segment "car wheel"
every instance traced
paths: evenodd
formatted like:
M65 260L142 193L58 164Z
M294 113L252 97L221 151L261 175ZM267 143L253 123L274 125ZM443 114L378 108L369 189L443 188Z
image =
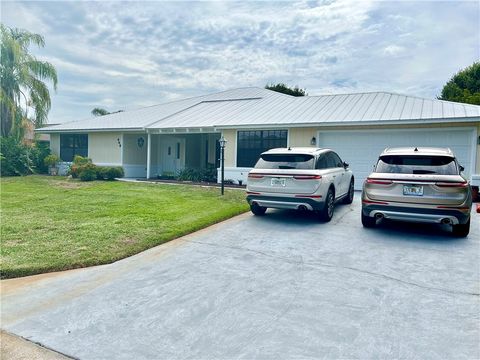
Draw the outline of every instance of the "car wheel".
M350 204L353 202L354 194L354 182L353 177L350 183L348 193L343 200L343 203L346 204Z
M367 228L370 228L375 227L376 223L376 219L374 217L370 217L363 214L363 212L362 211L361 217L362 225Z
M250 204L250 209L253 214L257 216L261 216L264 215L267 209L266 207L259 206L259 205L255 203L251 205Z
M464 224L452 225L452 234L457 237L467 237L469 233L470 227L470 218L467 223Z
M324 207L319 213L321 221L329 222L332 219L334 211L335 205L335 200L334 191L330 188L327 193L325 202Z

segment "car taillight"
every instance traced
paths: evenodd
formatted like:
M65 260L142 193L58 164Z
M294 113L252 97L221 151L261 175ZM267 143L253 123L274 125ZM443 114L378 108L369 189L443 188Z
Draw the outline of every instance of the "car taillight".
M439 187L458 187L463 188L468 187L468 183L466 182L436 182L435 185Z
M394 181L382 179L377 179L367 178L366 183L370 184L387 185L391 185L393 182Z
M320 175L296 175L295 174L294 179L299 180L311 180L320 179L323 177Z
M260 174L248 174L248 178L256 179L260 179L264 177L264 175Z

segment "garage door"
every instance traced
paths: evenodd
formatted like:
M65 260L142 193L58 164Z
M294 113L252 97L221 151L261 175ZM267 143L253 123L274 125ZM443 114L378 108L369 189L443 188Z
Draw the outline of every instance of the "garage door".
M475 147L474 140L474 130L470 129L437 129L404 129L361 131L321 131L318 135L318 146L335 150L343 160L350 164L350 167L354 173L356 181L355 189L361 190L363 182L372 170L378 158L378 156L385 148L390 147L416 146L421 147L449 147L455 154L459 160L460 164L465 167L465 173L470 177L474 160L474 151Z

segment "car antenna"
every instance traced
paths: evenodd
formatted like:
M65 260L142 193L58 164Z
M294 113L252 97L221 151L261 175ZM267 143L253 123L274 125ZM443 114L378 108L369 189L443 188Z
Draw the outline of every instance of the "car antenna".
M416 152L418 152L418 148L416 146L414 150Z
M290 152L291 148L290 145L287 150L289 150Z

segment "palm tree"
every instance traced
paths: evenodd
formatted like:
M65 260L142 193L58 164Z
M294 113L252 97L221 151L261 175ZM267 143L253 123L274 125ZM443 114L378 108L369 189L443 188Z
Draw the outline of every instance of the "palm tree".
M1 50L0 81L1 85L0 96L1 136L8 136L22 128L25 121L31 121L35 127L41 126L46 122L48 113L51 107L50 91L44 81L51 81L55 91L57 84L57 74L53 65L47 62L41 61L29 53L29 45L35 45L42 49L45 45L44 37L25 30L15 28L13 29L0 24L1 42Z
M119 113L119 112L123 112L123 110L118 110L114 112L110 112L103 108L99 108L95 107L91 112L92 115L97 116L102 116L110 114Z

